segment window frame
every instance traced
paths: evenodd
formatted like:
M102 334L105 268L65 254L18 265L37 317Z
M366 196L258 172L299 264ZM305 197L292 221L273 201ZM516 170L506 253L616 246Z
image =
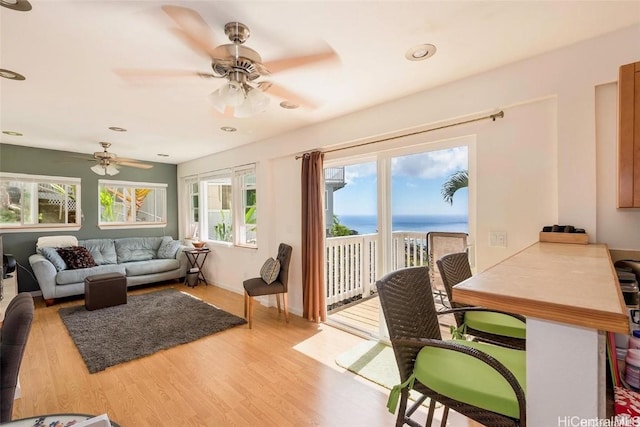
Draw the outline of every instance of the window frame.
M80 229L82 220L81 203L81 178L72 177L48 176L5 172L0 172L0 182L7 181L13 181L21 184L21 206L24 192L23 184L34 184L37 186L41 184L71 186L75 186L75 222L68 222L70 213L68 198L69 196L69 191L65 192L64 197L64 209L65 223L43 223L25 224L23 215L21 215L19 224L0 223L0 229L3 233L22 232L33 232L58 231L62 229L70 231L76 231ZM37 199L29 201L33 205L38 206ZM39 216L41 210L38 210L37 215Z
M234 170L234 182L236 191L233 193L239 193L239 197L234 197L233 201L235 206L234 215L234 220L236 225L234 233L234 239L235 245L254 248L257 248L257 219L258 215L257 200L257 179L255 166L251 167L239 167ZM253 205L247 206L247 191L253 191L255 200ZM247 224L247 209L254 208L252 216L254 220L255 224ZM249 176L254 176L254 183L247 183L245 178ZM249 241L247 236L252 230L255 236L253 241Z
M167 205L168 190L168 184L164 183L159 183L141 182L98 179L98 193L97 197L98 213L98 228L103 229L161 228L167 227L168 203ZM111 221L107 222L102 220L102 213L101 193L104 186L124 188L135 191L137 189L151 189L155 191L161 190L160 196L164 199L160 201L160 207L163 211L160 216L157 212L154 212L155 216L159 216L161 221L143 221L137 222L135 219L138 211L135 206L133 199L130 201L131 205L129 208L133 210L132 221ZM158 209L157 200L153 206ZM154 193L157 199L158 194Z
M258 245L257 226L257 197L258 190L257 165L254 163L245 165L222 169L193 176L184 177L182 181L186 211L183 217L186 238L197 240L201 239L215 245L233 246L257 249ZM231 232L231 240L229 241L215 239L214 236L209 235L209 196L207 188L207 182L216 179L229 179L231 190L230 218ZM245 210L245 191L248 187L255 191L256 197L255 214L256 222L255 226L256 230L255 238L248 242L246 237ZM253 175L255 179L255 184L244 185L244 178L249 175ZM198 212L199 221L195 221L193 212ZM193 192L193 185L197 183L198 193ZM199 206L193 206L196 199Z
M234 216L235 207L233 203L234 195L233 184L233 174L231 169L224 169L205 175L200 179L199 194L199 216L201 219L199 233L202 239L215 243L225 245L233 245L235 240L233 232ZM209 233L210 223L210 214L212 210L210 207L210 200L209 187L214 180L228 180L228 184L224 184L220 183L215 185L227 185L231 187L230 195L231 197L231 203L228 204L228 209L224 209L223 202L223 194L220 195L220 208L216 210L219 211L222 219L226 227L226 221L224 221L224 211L230 211L228 217L231 229L229 236L230 240L217 239Z

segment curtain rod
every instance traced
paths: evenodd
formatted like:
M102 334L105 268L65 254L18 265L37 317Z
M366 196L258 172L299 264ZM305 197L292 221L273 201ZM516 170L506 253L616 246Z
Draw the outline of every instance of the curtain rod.
M494 121L498 118L504 118L504 111L500 111L493 114L481 117L458 122L427 129L404 134L375 140L371 141L347 146L324 151L324 153L330 153L344 150L378 143L420 134L451 127L470 123L478 121L490 119ZM296 160L304 157L305 154L295 156Z

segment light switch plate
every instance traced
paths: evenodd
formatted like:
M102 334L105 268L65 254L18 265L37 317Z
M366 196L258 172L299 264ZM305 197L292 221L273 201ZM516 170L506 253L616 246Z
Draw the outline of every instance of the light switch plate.
M501 247L506 248L507 246L507 232L505 231L490 231L489 236L489 246L492 247Z

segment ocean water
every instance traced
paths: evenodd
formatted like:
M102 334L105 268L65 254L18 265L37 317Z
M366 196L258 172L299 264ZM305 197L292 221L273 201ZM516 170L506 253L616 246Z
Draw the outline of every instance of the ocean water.
M468 232L468 217L465 215L394 215L392 218L392 231L414 231L425 232L434 231L457 232ZM377 216L373 215L338 215L339 222L349 228L358 232L358 234L368 234L377 232Z

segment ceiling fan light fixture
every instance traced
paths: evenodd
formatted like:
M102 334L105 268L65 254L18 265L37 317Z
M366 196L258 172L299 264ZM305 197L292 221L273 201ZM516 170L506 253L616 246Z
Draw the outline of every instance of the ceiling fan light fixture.
M230 80L217 91L220 97L226 105L236 107L240 105L244 102L245 98L245 93L241 83L236 81Z
M119 170L114 166L110 164L105 167L105 169L106 173L111 176L115 175L119 173Z
M267 109L270 99L260 90L247 85L245 85L246 97L242 104L235 108L234 112L234 116L238 118L250 117L263 112Z
M92 171L98 175L104 176L106 173L106 168L98 163L90 168Z

